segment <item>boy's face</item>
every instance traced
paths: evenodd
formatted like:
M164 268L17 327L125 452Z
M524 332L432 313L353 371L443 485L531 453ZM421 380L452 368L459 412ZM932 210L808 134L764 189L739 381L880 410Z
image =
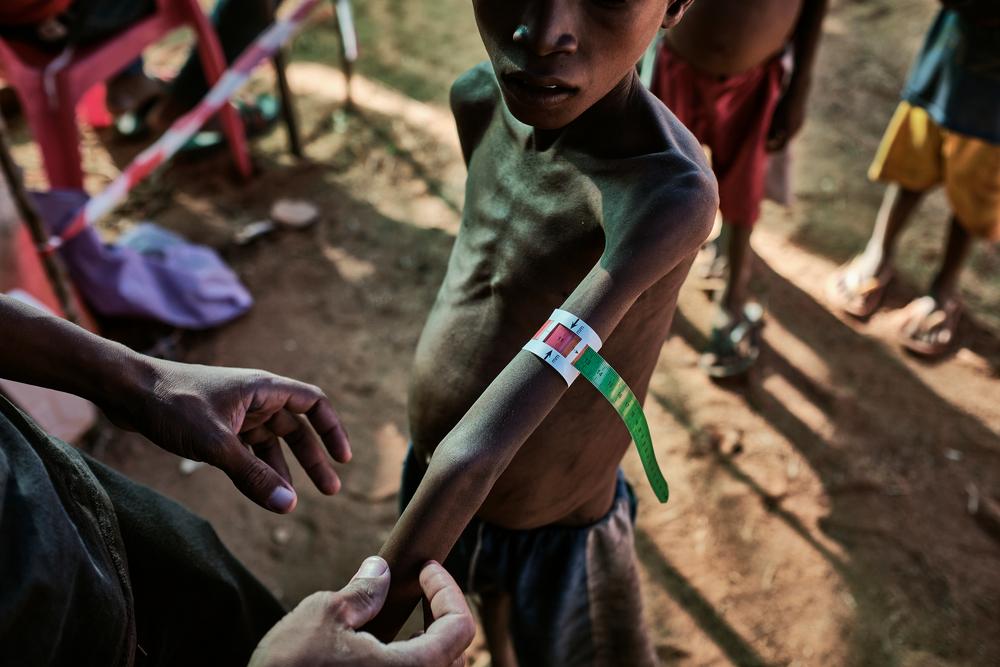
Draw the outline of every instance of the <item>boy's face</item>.
M512 113L522 122L540 129L556 129L566 126L611 91L634 67L660 26L669 27L678 21L691 0L473 0L477 24L498 79L505 100Z

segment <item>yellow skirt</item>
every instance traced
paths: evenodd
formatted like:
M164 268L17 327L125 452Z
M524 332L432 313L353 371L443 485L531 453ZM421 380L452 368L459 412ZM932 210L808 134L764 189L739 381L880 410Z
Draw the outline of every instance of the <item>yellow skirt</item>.
M1000 145L950 131L939 126L924 109L901 102L888 127L869 171L871 180L895 183L908 190L921 191L943 184L955 216L970 234L992 241L1000 241Z

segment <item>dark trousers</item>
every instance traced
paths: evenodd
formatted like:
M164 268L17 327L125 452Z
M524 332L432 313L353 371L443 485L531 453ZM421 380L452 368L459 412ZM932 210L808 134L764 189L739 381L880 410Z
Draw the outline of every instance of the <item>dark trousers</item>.
M185 666L245 666L260 639L286 612L270 593L223 545L210 525L178 504L148 488L132 481L97 461L87 458L87 463L112 501L125 547L133 595L137 635L136 667Z

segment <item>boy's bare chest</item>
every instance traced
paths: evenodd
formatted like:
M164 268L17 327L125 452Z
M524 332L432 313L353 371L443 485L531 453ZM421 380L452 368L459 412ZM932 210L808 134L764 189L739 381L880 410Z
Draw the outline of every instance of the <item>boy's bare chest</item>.
M520 153L499 142L486 144L492 150L478 151L470 165L463 222L458 242L463 252L482 269L488 268L493 280L515 279L519 281L535 280L553 272L572 275L576 280L593 266L604 249L604 217L608 214L606 196L599 186L575 164L550 156Z

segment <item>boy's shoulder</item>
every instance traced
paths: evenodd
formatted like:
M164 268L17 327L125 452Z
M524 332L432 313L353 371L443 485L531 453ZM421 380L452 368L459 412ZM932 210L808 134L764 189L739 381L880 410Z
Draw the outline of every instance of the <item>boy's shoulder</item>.
M471 68L457 78L450 89L450 104L457 126L464 156L467 163L474 147L478 143L493 117L501 95L492 66L487 60Z
M634 228L649 239L666 234L675 241L682 238L690 238L693 245L699 245L710 232L718 207L718 186L704 151L695 137L660 101L651 95L640 120L643 150L640 155L610 162L614 179L619 182L623 205L617 208L623 215L617 224Z
M457 106L461 107L483 105L495 106L500 94L499 87L494 71L489 61L483 61L461 74L453 83L450 92L450 99L453 109Z

